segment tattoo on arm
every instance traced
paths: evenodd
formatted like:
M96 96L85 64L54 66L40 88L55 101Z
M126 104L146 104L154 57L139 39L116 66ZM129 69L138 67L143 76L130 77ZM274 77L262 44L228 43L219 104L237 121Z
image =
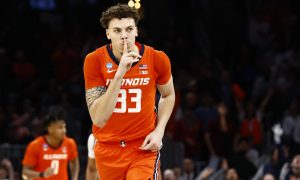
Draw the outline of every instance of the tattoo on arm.
M93 104L95 100L101 96L106 92L106 87L104 86L100 86L102 87L96 87L86 90L86 100L88 107L89 110L92 104Z

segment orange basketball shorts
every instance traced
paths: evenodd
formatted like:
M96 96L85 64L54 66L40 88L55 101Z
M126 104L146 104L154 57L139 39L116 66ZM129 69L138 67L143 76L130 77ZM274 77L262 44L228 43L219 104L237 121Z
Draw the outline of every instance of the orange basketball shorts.
M112 143L112 142L107 143L97 141L94 148L96 164L98 174L101 180L158 180L158 174L160 154L159 152L144 151L139 149L142 144L144 139L140 139L134 141L128 142L124 141Z

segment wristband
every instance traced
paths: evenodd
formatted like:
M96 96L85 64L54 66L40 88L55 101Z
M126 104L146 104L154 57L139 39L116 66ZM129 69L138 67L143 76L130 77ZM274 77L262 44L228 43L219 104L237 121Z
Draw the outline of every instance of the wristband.
M44 178L44 172L40 172L39 175L40 178Z

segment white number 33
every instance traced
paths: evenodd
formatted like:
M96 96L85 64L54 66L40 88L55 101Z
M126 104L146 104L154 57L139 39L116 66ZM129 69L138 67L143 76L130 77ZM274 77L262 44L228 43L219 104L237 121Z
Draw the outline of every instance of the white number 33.
M125 89L120 89L119 96L117 100L117 103L120 103L120 107L114 109L114 112L117 113L126 113L124 112L133 113L137 113L141 111L141 99L142 93L141 89L128 89L128 94L132 94L130 101L136 104L134 108L127 108L127 93Z

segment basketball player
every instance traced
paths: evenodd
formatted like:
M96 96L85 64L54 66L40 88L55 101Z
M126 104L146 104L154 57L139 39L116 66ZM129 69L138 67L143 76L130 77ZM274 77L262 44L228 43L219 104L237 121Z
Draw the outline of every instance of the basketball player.
M36 179L59 180L68 180L68 162L70 166L70 171L72 180L77 180L79 172L79 160L78 155L77 146L75 142L72 138L66 137L66 124L63 115L63 111L54 111L48 115L45 120L45 128L47 133L43 136L38 137L34 140L28 144L24 157L23 162L22 178L27 179Z
M142 180L157 179L159 162L159 151L162 146L162 140L166 126L174 105L175 97L170 62L168 57L164 52L156 50L149 46L134 41L138 35L137 25L140 18L136 10L126 5L118 4L107 9L102 15L100 22L105 29L107 38L111 41L111 43L97 49L86 56L84 64L84 73L87 104L91 118L93 122L93 134L97 140L94 149L97 169L100 179L119 180ZM156 89L160 92L160 99L158 105L158 115L154 111Z

